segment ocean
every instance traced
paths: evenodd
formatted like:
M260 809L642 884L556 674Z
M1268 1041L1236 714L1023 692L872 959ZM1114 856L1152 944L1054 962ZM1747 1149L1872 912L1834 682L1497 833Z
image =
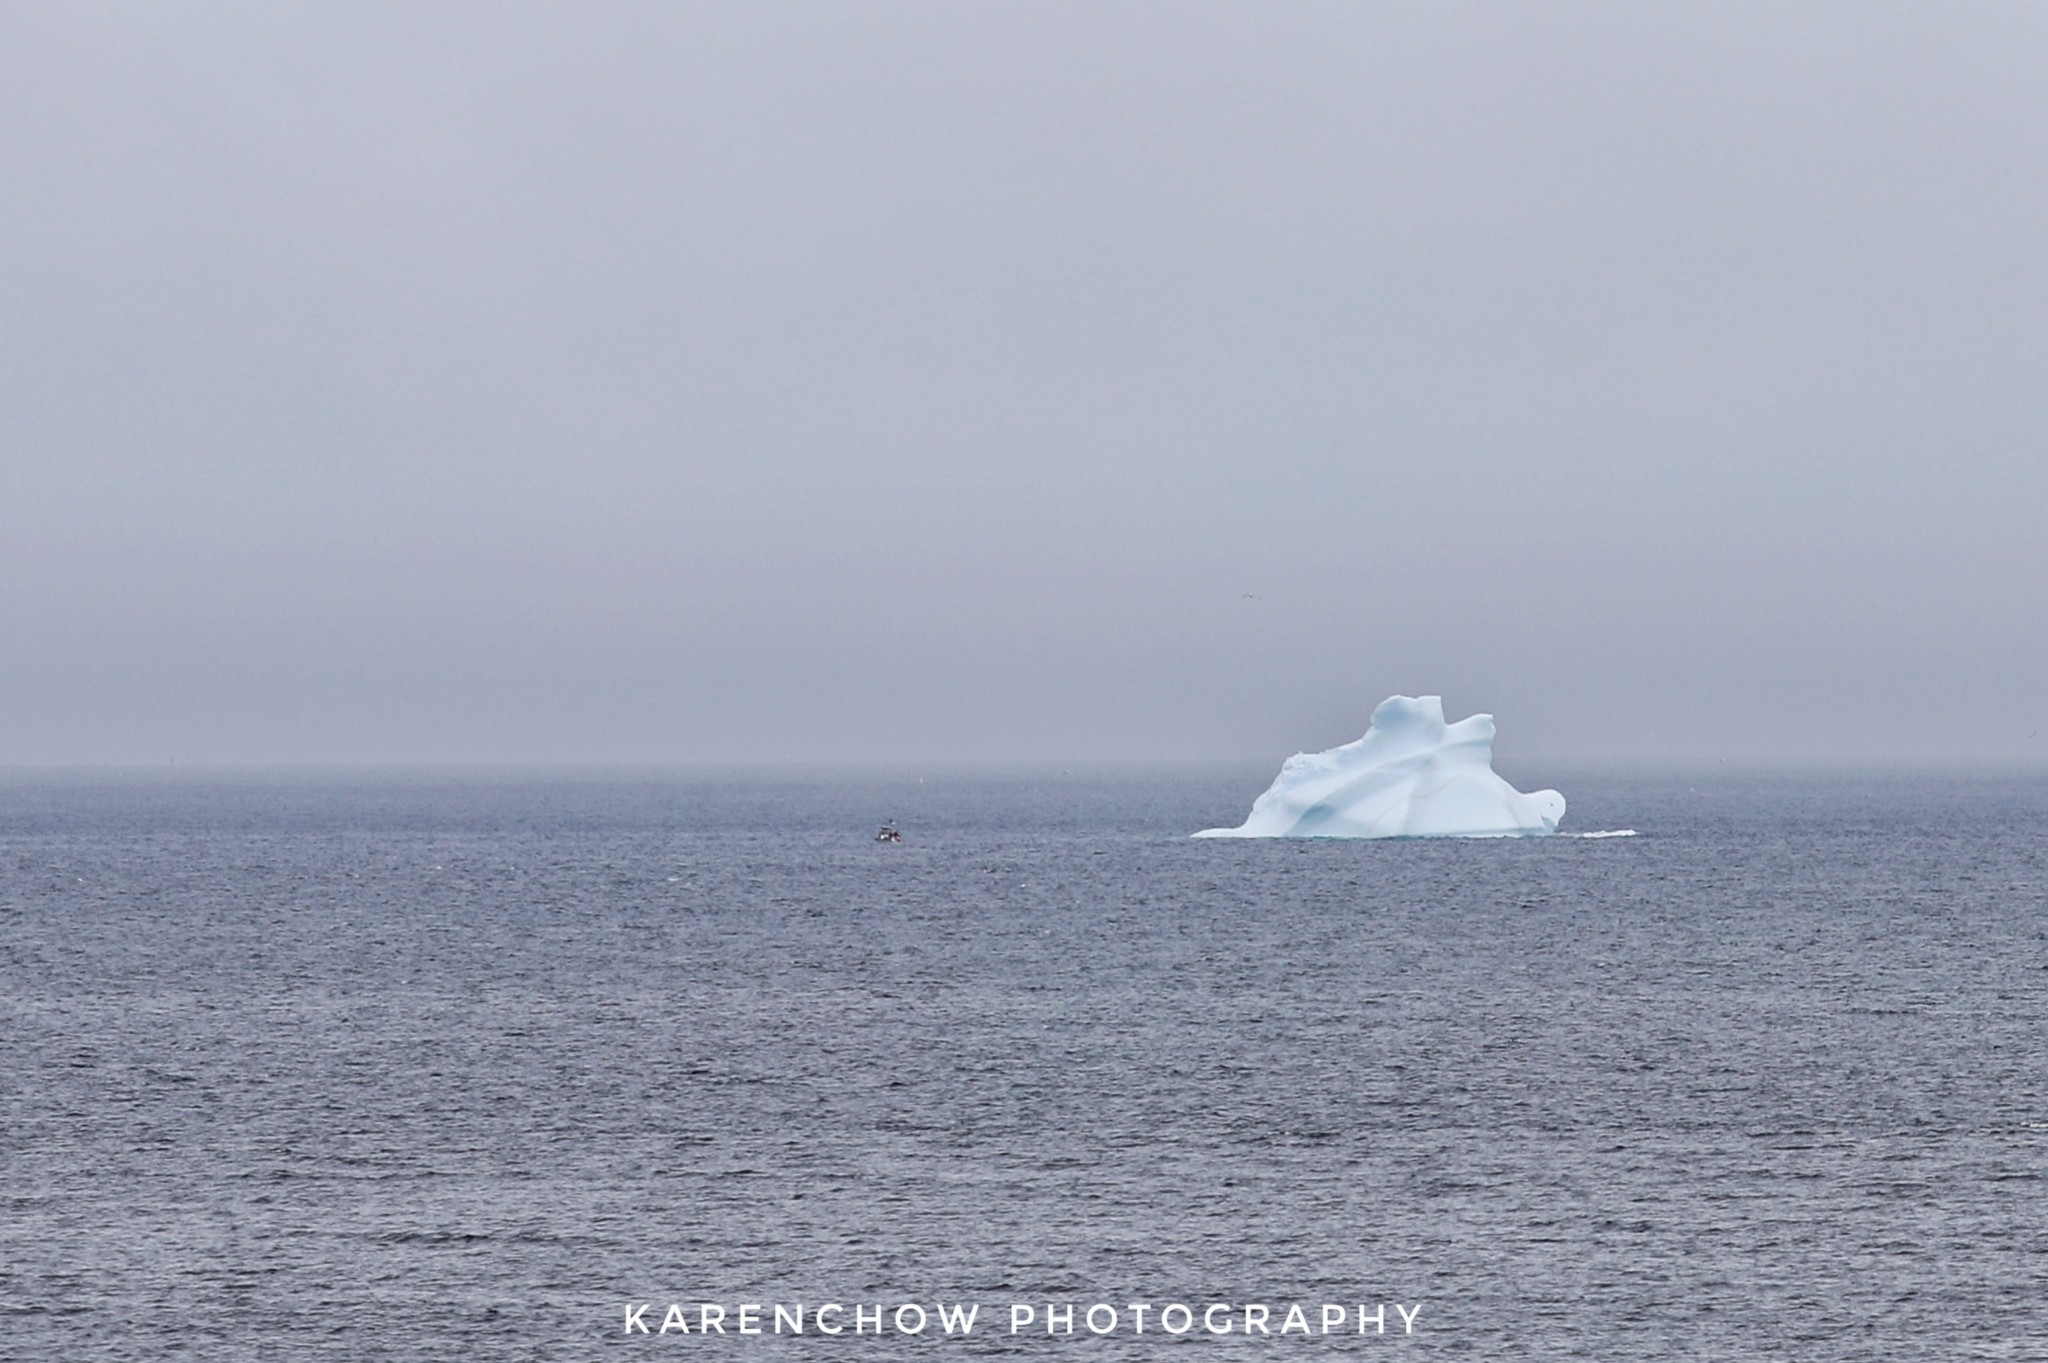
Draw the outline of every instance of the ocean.
M2048 1359L2048 776L2037 773L1506 772L1569 796L1566 831L1637 830L1634 838L1376 842L1192 841L1190 831L1239 821L1271 769L1137 771L86 773L0 775L0 1359L450 1359L1045 1355L1657 1360Z

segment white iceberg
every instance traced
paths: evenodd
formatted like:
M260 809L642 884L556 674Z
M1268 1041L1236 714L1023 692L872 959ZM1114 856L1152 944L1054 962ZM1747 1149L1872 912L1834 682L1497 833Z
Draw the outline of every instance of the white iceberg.
M1516 837L1554 834L1567 804L1556 790L1519 793L1490 768L1495 724L1490 714L1477 714L1453 724L1445 723L1440 696L1393 696L1375 708L1368 731L1359 740L1317 753L1288 758L1274 782L1255 802L1246 821L1237 828L1204 830L1194 837Z

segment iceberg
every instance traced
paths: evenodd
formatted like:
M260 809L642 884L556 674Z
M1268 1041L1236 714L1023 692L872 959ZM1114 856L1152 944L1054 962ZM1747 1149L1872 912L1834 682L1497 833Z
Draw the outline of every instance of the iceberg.
M1480 713L1450 725L1445 722L1440 696L1392 696L1375 708L1368 730L1360 739L1322 752L1291 756L1240 827L1199 831L1194 837L1522 837L1554 834L1567 802L1555 789L1520 793L1491 769L1494 718Z

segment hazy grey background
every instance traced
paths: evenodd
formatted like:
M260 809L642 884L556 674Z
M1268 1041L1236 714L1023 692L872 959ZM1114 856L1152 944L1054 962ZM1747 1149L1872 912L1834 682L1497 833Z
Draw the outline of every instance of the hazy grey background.
M1278 756L1355 737L1383 694L1425 690L1501 717L1505 757L1922 760L2048 756L2048 7L2036 5L846 4L61 4L0 9L0 762Z

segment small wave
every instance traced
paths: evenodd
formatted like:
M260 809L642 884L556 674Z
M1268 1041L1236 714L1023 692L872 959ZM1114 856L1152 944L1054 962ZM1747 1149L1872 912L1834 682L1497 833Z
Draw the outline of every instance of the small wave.
M1562 835L1584 839L1599 839L1637 836L1637 830L1631 829L1594 831L1571 833Z

